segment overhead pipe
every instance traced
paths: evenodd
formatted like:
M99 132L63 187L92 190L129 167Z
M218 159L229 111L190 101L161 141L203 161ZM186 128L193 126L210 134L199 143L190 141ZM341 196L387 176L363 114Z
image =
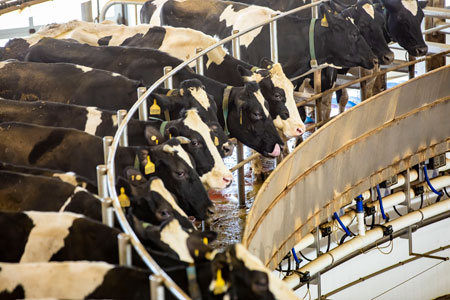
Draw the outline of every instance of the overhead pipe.
M364 236L360 235L337 247L322 255L316 259L299 269L299 272L304 273L309 273L309 276L313 276L322 270L330 266L335 262L358 250L375 242L384 237L384 230L380 227L375 227L374 229L367 231ZM385 226L392 226L393 233L410 226L450 210L450 198L433 204L429 206L410 213L389 222L385 223ZM290 276L284 277L284 280L288 285L292 287L298 284L298 276Z
M277 63L278 63L278 48L277 29L277 21L275 20L271 22L270 23L270 44L271 58L272 62ZM272 18L277 16L277 14L274 14L271 16Z

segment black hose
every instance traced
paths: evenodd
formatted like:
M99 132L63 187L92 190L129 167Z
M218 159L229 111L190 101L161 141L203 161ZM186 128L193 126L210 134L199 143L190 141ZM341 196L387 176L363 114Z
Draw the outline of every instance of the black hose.
M340 244L343 244L345 240L348 235L346 234L345 234L341 237Z
M443 193L439 194L435 202L436 203L440 202L441 199L443 195Z
M308 257L305 257L301 251L299 251L300 255L306 260L311 262L313 260L306 258Z
M393 206L394 210L397 214L397 215L401 217L403 215L397 210L396 206Z
M330 248L331 240L331 234L329 234L328 237L328 242L327 246L326 253L329 252Z
M373 229L375 225L375 214L372 214L372 224L370 225L370 229Z
M423 206L424 201L424 197L422 193L421 195L421 201L419 209L421 209Z
M448 197L450 198L450 196L445 187L443 189L445 193L447 196Z

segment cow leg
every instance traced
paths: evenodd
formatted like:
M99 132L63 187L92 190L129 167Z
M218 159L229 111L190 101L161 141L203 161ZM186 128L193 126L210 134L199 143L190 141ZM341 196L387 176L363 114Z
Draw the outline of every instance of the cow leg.
M327 121L330 119L331 109L332 94L330 94L323 96L321 99L321 108L322 120Z
M348 102L349 96L348 97L348 92L346 88L345 88L341 90L341 95L339 99L339 113L343 113Z

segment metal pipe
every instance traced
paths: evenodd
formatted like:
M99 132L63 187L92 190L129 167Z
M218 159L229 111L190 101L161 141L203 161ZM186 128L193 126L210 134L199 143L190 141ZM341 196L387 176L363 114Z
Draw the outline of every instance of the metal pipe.
M197 58L196 63L196 73L200 75L204 75L204 59L203 61L204 56L201 56ZM196 54L200 53L203 49L201 48L196 48Z
M322 116L322 99L320 98L316 98L315 105L315 121L316 123L320 122L329 118L329 116ZM314 71L314 90L316 94L320 94L321 92L321 69Z
M161 300L165 299L163 281L164 280L162 276L158 275L151 275L149 276L150 284L150 299L153 300Z
M100 22L104 21L105 19L106 14L110 7L117 4L130 4L141 5L145 3L147 1L145 0L114 0L107 2L102 8L100 14Z
M422 34L424 35L436 32L450 27L450 23L440 22L438 22L444 25L437 26L433 28L428 29L423 31Z
M108 157L110 149L113 143L113 137L111 136L107 136L103 137L103 142L104 160L105 164L109 163L108 162ZM120 126L120 123L119 124Z
M101 199L102 205L102 223L112 228L113 226L114 228L114 211L112 205L112 199L110 198L103 198Z
M320 246L320 237L319 239L320 232L320 228L318 227L316 227L316 254L318 259L321 255ZM321 300L321 274L319 271L317 274L317 287L318 299Z
M120 137L119 145L125 147L129 146L128 145L128 138L127 125L125 125L124 129L121 136ZM125 119L127 112L126 110L118 110L117 113L117 118L118 124L123 123L121 122Z
M148 119L148 113L147 98L145 98L141 103L139 106L139 120L142 121L147 121ZM137 90L138 99L142 97L142 95L146 92L147 88L145 87L139 87Z
M270 22L270 42L271 58L272 62L277 63L278 63L278 48L277 29L277 21L274 21ZM272 18L277 16L277 14L274 14L271 16Z
M102 164L103 165L99 165L96 167L97 181L97 193L101 199L103 199L109 196L108 195L107 169L106 165Z
M173 89L173 78L174 77L170 76L164 81L164 87L168 89ZM170 66L165 66L163 70L164 75L166 75L172 71L174 69Z
M238 172L238 192L239 204L239 208L245 208L246 206L245 199L246 201L245 188L244 173L244 169L239 167ZM232 53L234 58L239 59L240 59L240 41L239 37L237 37L232 40ZM238 163L239 163L244 160L244 154L243 145L240 141L237 144L237 159ZM238 34L240 30L233 30L233 35Z
M335 248L311 262L302 267L299 271L303 273L308 272L312 276L346 256L378 240L383 237L383 229L380 227L375 227L374 229L367 231L365 236L357 236L347 242L346 243ZM450 199L448 199L431 205L398 218L385 224L385 226L391 225L394 233L402 229L442 213L450 210ZM290 276L285 278L285 281L291 286L296 285L298 281L297 276Z
M119 262L120 265L131 266L132 266L132 255L131 257L132 252L131 251L130 236L124 233L119 233L117 237L118 239Z

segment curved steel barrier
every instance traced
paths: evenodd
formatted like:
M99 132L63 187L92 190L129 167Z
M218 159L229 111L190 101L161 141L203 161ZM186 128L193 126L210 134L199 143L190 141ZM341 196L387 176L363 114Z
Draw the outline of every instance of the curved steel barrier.
M207 53L217 47L234 40L247 33L259 27L270 24L283 17L301 10L309 9L329 0L322 0L317 2L294 9L288 12L282 13L265 21L234 34L199 52L190 59L185 61L173 69L150 86L146 92L140 95L138 99L120 123L117 131L112 142L108 141L105 147L105 154L107 178L103 179L99 177L100 181L107 180L107 189L102 187L102 198L107 198L108 194L112 199L112 205L117 218L121 226L127 237L122 236L119 251L125 253L126 244L130 242L145 263L154 274L151 279L152 283L152 299L159 299L154 290L157 286L163 284L173 295L179 299L190 299L162 269L158 265L148 253L135 234L126 219L121 207L115 187L115 170L114 161L117 149L123 140L122 136L126 132L127 124L131 119L132 115L137 111L140 106L143 107L147 97L159 86L164 82L169 79L181 69L200 58ZM124 254L125 258L123 260L126 264L131 264L129 254ZM105 209L107 206L109 201L105 201ZM139 115L145 115L144 111ZM104 215L107 215L106 208Z
M331 215L364 191L411 166L450 149L450 66L445 66L399 85L371 98L357 106L340 115L317 131L289 155L270 176L260 189L247 219L243 242L246 247L263 261L266 266L273 269L280 262L287 252L307 234Z

